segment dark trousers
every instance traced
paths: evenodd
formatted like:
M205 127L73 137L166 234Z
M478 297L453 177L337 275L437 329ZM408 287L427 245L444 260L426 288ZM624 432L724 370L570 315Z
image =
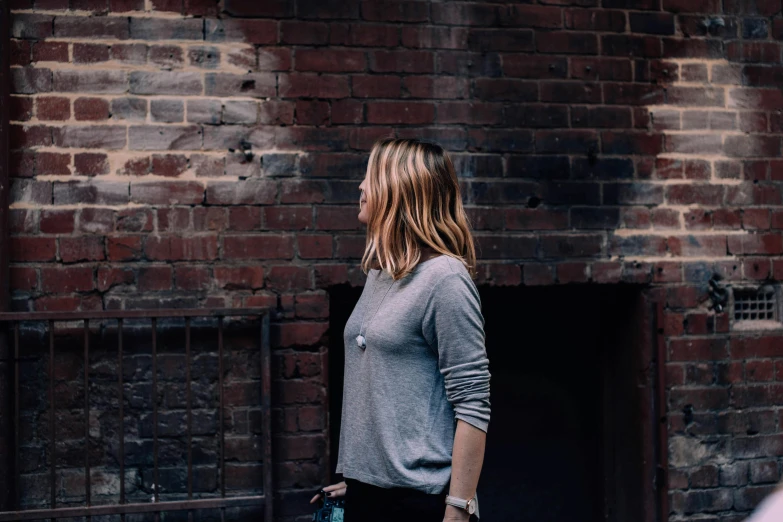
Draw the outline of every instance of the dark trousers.
M383 488L348 478L344 478L347 485L345 497L345 513L344 522L442 522L445 514L445 498L449 490L448 485L441 494L428 494L414 489L398 487L394 488Z

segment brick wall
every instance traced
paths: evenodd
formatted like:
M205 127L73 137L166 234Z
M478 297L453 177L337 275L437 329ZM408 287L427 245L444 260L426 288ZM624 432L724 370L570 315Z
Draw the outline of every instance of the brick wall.
M276 475L285 515L307 512L304 489L319 483L327 465L316 453L325 438L321 365L328 323L329 286L363 283L358 264L365 238L356 218L358 187L373 140L391 134L436 139L453 153L481 257L479 284L520 285L638 283L665 286L671 482L671 520L740 520L779 479L783 448L783 338L778 331L731 333L727 314L708 311L707 280L715 272L734 285L783 277L783 215L781 137L783 19L780 0L540 0L536 3L388 1L14 0L12 36L12 281L16 310L79 310L165 306L270 306L275 309L274 330L278 447L291 448Z

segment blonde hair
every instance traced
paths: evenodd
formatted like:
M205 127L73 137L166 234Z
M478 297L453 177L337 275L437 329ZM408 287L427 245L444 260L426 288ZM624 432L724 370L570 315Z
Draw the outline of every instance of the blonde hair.
M396 280L405 276L420 262L422 247L427 246L441 254L454 257L463 263L471 276L475 276L476 254L469 223L462 204L458 180L450 157L439 145L412 139L386 138L375 143L371 151L367 169L367 202L370 214L367 226L367 239L361 267L366 274L372 268L383 268Z

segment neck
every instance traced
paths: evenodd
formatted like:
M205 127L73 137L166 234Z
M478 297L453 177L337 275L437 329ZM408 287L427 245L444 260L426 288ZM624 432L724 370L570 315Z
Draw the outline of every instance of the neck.
M421 248L421 258L420 262L425 261L440 254L430 247L429 246L425 246Z

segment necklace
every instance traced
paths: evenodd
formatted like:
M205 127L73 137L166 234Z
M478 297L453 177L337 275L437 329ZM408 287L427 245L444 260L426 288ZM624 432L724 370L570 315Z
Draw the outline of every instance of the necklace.
M357 345L362 349L366 349L366 337L362 333L366 316L366 315L362 317L360 328L360 333L356 336ZM387 289L381 301L376 309L367 325L369 329L369 326L372 320L379 310L386 296L394 284L395 281L392 282ZM376 279L376 285L373 290L372 297L370 303L374 300L374 297L378 287L377 288L378 279ZM378 277L380 279L380 272Z

